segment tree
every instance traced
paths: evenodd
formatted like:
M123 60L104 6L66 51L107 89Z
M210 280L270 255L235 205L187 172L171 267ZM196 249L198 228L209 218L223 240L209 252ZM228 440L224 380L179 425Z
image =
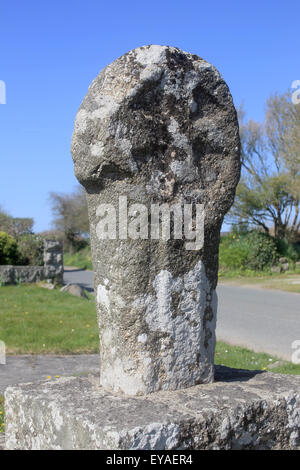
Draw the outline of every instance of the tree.
M40 235L36 234L24 234L18 238L17 249L18 247L18 264L23 265L27 265L42 266L44 263L43 256L44 250L44 246L43 239Z
M0 231L0 265L13 264L17 262L18 258L17 243L14 238L7 234L7 233Z
M66 249L72 252L76 245L76 241L81 237L87 238L89 235L89 224L87 206L85 193L82 187L78 186L71 194L51 192L50 195L50 200L52 208L52 212L54 217L53 224L55 230L62 233Z
M274 234L276 239L288 238L292 239L297 236L300 226L299 208L300 192L300 107L292 104L288 94L271 96L266 105L265 123L261 124L250 120L244 124L244 114L242 108L239 113L240 123L240 132L242 148L241 156L242 162L242 177L237 189L235 202L226 220L235 223L249 223L260 228L269 234L270 226L274 226Z
M16 239L25 234L29 234L33 233L34 218L15 218L11 216L0 207L0 230L7 233L11 236Z

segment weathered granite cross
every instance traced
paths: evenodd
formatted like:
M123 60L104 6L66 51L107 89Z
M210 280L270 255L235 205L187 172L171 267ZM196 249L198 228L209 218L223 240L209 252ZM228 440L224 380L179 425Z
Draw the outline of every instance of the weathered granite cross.
M93 82L77 114L72 142L72 153L77 178L86 189L89 213L100 338L101 372L100 382L105 389L138 395L161 390L173 390L213 381L216 313L217 304L216 293L220 228L225 214L232 204L240 172L240 146L237 116L228 87L214 66L199 57L171 47L153 45L135 49L121 57L105 68ZM183 236L173 239L178 226L171 222L170 237L160 235L150 216L156 209L156 222L163 218L162 204L179 209L189 205L202 211L189 225L199 223L198 231L201 235L193 250L188 243L188 222L183 218Z

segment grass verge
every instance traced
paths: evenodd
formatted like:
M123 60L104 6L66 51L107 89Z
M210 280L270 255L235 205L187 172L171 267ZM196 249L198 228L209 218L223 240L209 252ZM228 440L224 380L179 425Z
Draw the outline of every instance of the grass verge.
M280 290L289 292L300 293L300 273L287 272L280 274L271 274L267 272L255 272L251 273L247 272L244 276L237 272L231 272L229 275L225 274L219 273L219 283L229 283L237 285L249 285L249 286Z
M95 304L93 296L89 296L89 300L73 296L67 293L56 290L52 291L33 285L20 285L16 286L0 286L0 339L6 343L6 353L11 354L57 354L96 353L98 349L98 333Z
M266 353L257 353L245 348L238 346L234 346L218 341L216 346L215 357L215 364L222 365L233 368L253 370L261 370L270 371L276 373L298 375L300 375L300 365L294 364L290 362L279 359L279 358Z
M91 250L89 246L86 247L73 254L65 253L64 254L64 265L67 266L72 266L76 267L80 269L84 269L93 270L91 255Z

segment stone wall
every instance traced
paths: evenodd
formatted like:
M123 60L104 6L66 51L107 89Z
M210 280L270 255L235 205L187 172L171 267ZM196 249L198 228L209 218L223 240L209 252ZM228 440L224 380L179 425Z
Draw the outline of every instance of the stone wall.
M39 282L48 279L54 280L59 283L63 284L63 249L62 242L54 240L44 240L44 266L22 266L4 265L0 266L0 282L3 284L30 283Z
M2 265L0 268L0 282L4 284L15 284L20 282L23 283L32 283L41 281L45 279L45 268L42 266L22 266Z

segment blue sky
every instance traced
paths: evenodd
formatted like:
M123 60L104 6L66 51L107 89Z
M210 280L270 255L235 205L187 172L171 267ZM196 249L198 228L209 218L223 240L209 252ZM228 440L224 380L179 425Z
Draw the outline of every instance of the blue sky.
M280 1L256 0L245 2L238 1L166 0L146 2L138 1L54 0L50 2L40 1L12 1L1 2L0 13L0 79L6 82L6 105L0 104L0 153L1 159L0 204L15 217L34 217L36 232L50 228L51 212L48 197L50 191L71 192L76 184L70 152L70 144L75 115L90 83L103 67L127 51L139 46L150 44L171 45L199 55L217 67L230 87L236 107L242 102L248 117L257 120L263 119L265 101L272 92L285 92L294 80L300 79L300 1Z

